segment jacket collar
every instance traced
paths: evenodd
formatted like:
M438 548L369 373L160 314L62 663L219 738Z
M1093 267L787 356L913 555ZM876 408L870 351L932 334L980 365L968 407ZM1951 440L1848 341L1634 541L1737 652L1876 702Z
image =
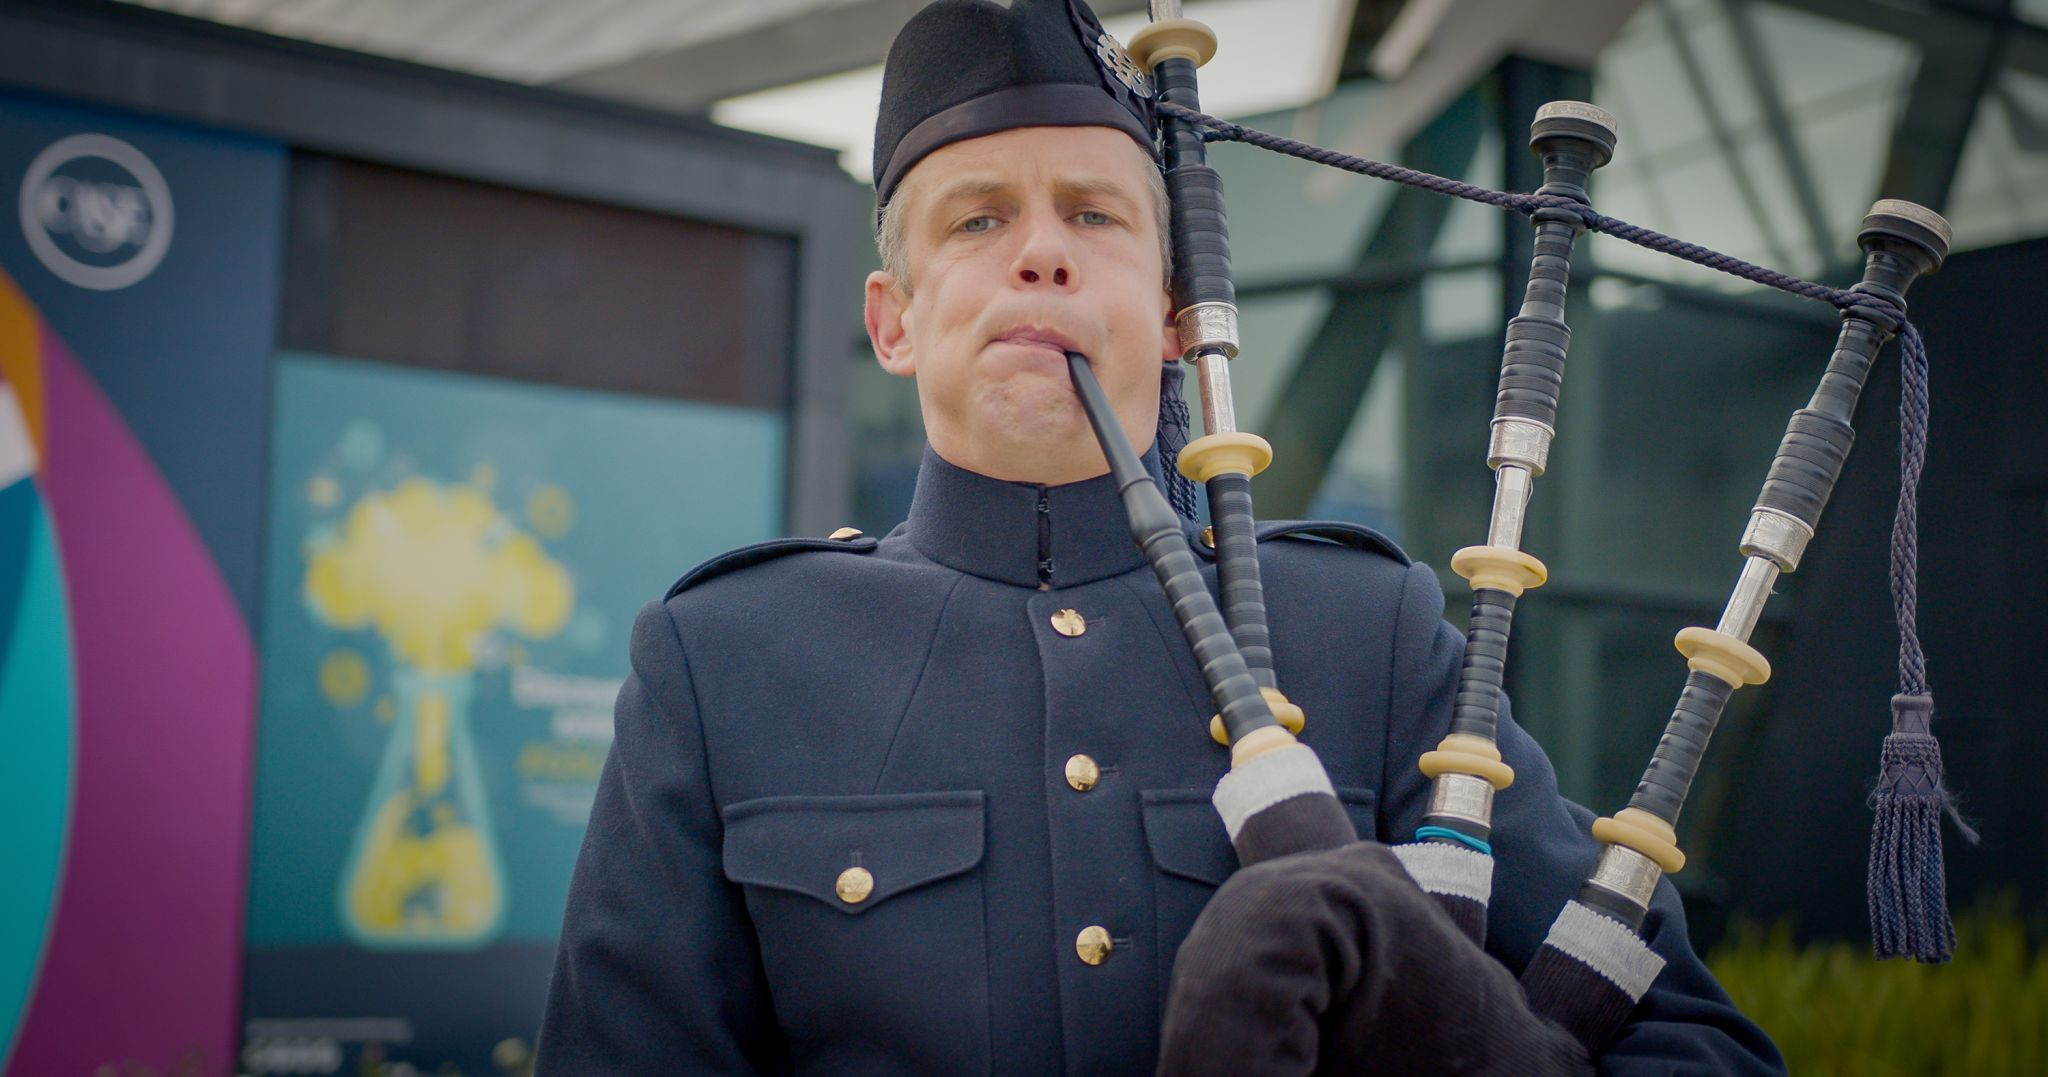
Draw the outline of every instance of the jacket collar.
M956 570L1003 583L1045 589L1076 586L1137 569L1146 563L1132 536L1112 479L1108 475L1067 485L1047 486L993 479L946 462L927 446L920 469L905 530L911 542L924 556ZM1146 468L1157 475L1156 453L1146 453Z

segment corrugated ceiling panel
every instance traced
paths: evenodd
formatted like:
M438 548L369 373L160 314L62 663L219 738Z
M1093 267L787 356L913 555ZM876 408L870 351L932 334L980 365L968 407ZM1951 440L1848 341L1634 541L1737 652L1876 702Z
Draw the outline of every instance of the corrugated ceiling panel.
M129 0L142 5L288 37L522 82L542 83L649 54L717 40L857 0L578 0L572 4L556 0Z

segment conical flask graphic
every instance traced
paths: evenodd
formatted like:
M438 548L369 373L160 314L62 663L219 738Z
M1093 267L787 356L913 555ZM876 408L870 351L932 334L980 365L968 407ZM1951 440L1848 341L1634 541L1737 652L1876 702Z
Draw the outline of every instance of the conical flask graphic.
M503 920L505 885L468 719L471 679L469 672L429 673L400 666L394 673L397 717L336 894L341 921L353 939L364 946L385 949L458 949L483 945L496 934Z
M500 865L468 717L477 646L502 631L542 640L561 631L574 607L574 587L566 570L497 509L483 489L413 477L390 490L364 493L338 525L310 538L305 586L308 611L321 623L343 630L373 629L390 650L396 719L335 894L340 919L347 933L364 946L393 950L478 947L495 936L504 918L507 884Z

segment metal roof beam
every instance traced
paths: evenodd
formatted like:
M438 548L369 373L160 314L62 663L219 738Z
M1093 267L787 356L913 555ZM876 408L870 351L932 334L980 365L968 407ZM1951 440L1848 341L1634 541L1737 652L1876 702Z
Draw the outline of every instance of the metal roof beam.
M1833 252L1833 240L1814 177L1796 136L1778 80L1764 47L1752 13L1755 0L1721 0L1736 44L1737 56L1747 77L1755 86L1771 142L1790 182L1817 259L1824 264Z
M584 71L553 82L552 86L681 113L704 113L718 100L880 64L897 32L928 0L857 0L711 42L703 42ZM1143 0L1099 0L1091 5L1099 15L1108 16L1144 8Z
M2002 59L2007 66L2036 75L2048 76L2048 30L1983 7L1962 7L1952 3L1929 4L1915 0L1889 0L1877 4L1867 0L1773 0L1783 6L1846 22L1915 42L1927 41L1932 35L1953 36L1949 30L1974 24L1995 28L2004 40L2005 51ZM1994 7L2005 0L1993 0Z
M1944 213L1981 102L2000 69L2009 41L1998 22L1954 19L1946 33L1924 33L1922 60L1899 115L1880 180L1878 196L1912 201Z

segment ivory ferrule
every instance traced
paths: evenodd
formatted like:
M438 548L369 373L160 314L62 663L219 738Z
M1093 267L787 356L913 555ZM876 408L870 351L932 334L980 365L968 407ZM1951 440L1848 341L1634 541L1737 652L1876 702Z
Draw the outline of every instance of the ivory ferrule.
M1217 36L1206 24L1179 16L1163 17L1155 11L1151 22L1132 34L1126 50L1136 63L1148 71L1164 60L1177 58L1186 59L1199 68L1215 55L1217 48Z
M1207 434L1183 447L1178 458L1177 467L1182 475L1197 483L1205 483L1219 475L1235 473L1254 477L1272 461L1271 445L1257 435L1241 432Z
M1275 687L1261 687L1261 693L1281 727L1297 737L1305 727L1305 711L1290 701ZM1231 746L1221 714L1214 714L1210 721L1210 734L1217 743L1226 747Z
M1238 311L1233 304L1220 301L1211 301L1194 304L1178 312L1175 317L1176 328L1184 360L1191 360L1209 351L1222 351L1227 358L1235 358L1239 352Z
M1546 424L1528 418L1498 418L1492 422L1488 453L1489 466L1496 468L1509 464L1519 465L1539 477L1546 469L1548 452L1555 430Z
M1296 738L1279 725L1261 727L1247 734L1231 746L1232 768L1243 765L1258 757L1298 743Z
M1768 556L1750 555L1746 560L1716 630L1746 643L1759 621L1780 570L1779 566Z
M1493 785L1483 777L1460 773L1443 773L1436 778L1432 784L1427 815L1455 819L1491 829L1491 813L1495 791Z
M1528 589L1542 586L1547 580L1547 569L1539 559L1518 549L1489 546L1475 546L1462 549L1453 554L1450 564L1453 571L1470 582L1474 589L1495 589L1519 597Z
M1676 844L1675 832L1668 822L1642 809L1630 807L1618 811L1614 816L1595 819L1590 830L1596 839L1611 846L1624 847L1652 861L1664 873L1675 873L1683 868L1686 858Z
M1745 557L1766 557L1784 572L1791 572L1796 569L1803 552L1814 533L1804 522L1781 511L1759 507L1754 510L1741 538L1740 551Z
M1686 657L1691 669L1714 676L1734 690L1745 685L1766 683L1771 673L1770 663L1762 654L1744 640L1726 632L1695 626L1683 629L1677 634L1674 643L1677 650Z
M1593 874L1588 880L1589 884L1618 895L1646 910L1654 895L1656 885L1663 873L1657 864L1649 858L1625 845L1609 844L1604 849Z
M1504 763L1496 745L1488 739L1469 734L1452 733L1445 736L1436 749L1425 753L1419 758L1418 767L1428 777L1433 779L1451 773L1472 775L1490 783L1495 789L1506 789L1514 782L1514 771Z

